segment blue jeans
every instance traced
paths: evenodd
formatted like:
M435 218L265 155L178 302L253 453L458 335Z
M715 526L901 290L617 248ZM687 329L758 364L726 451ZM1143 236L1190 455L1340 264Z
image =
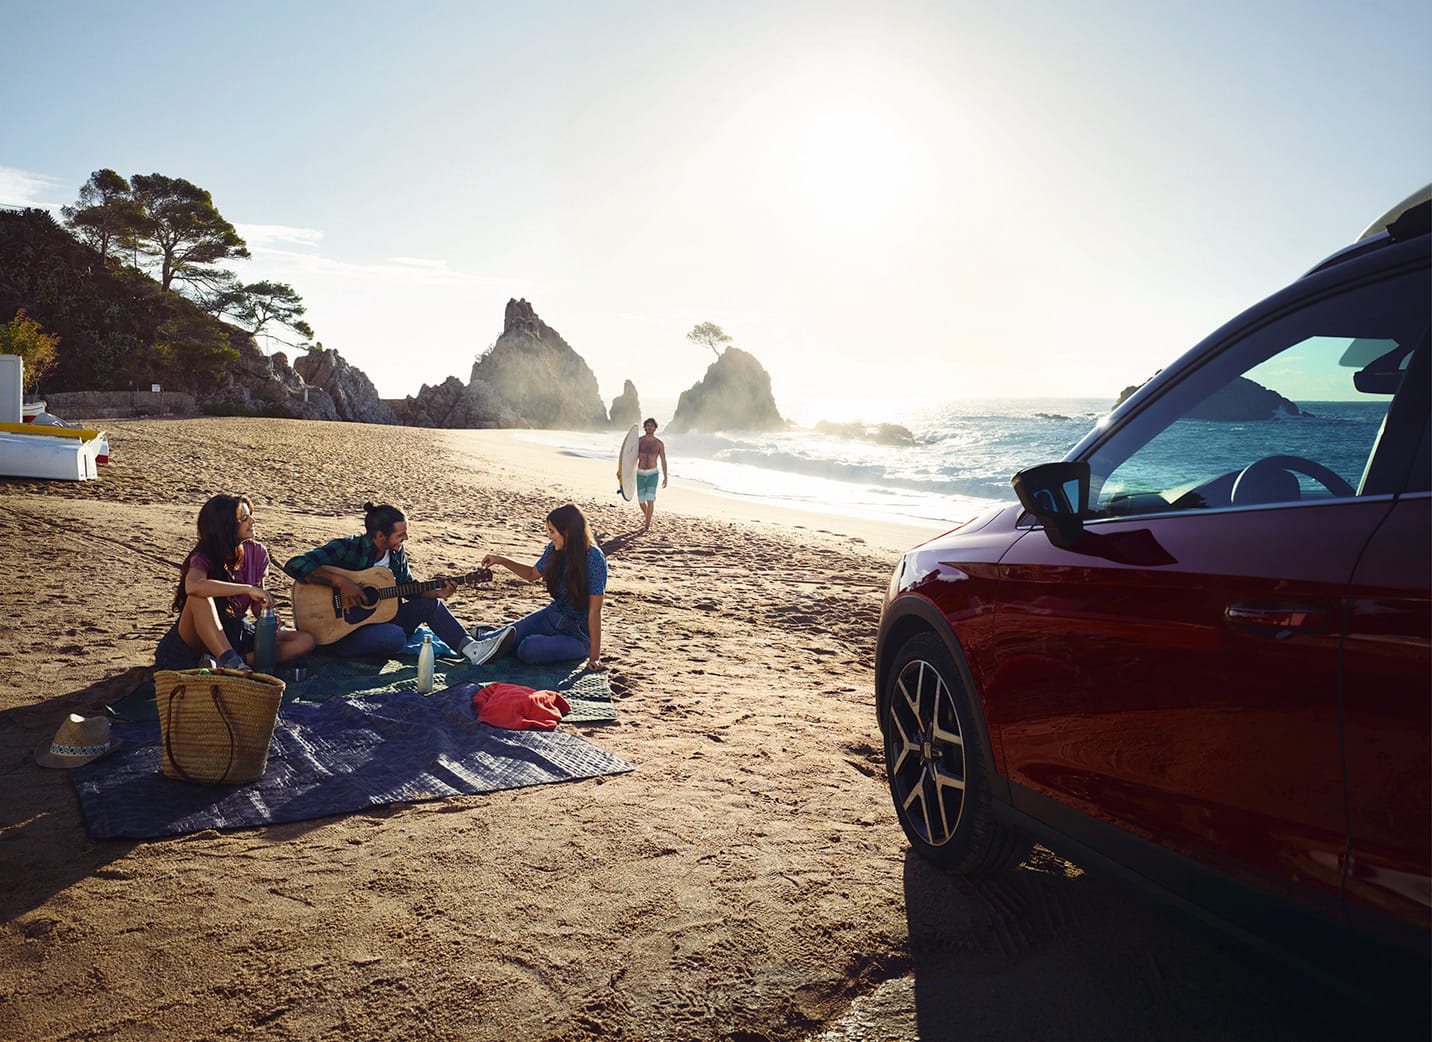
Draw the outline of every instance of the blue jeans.
M588 657L590 648L590 639L585 620L573 618L563 613L554 602L520 620L511 627L515 632L515 655L522 661L529 664L543 664Z
M341 657L370 657L395 658L401 653L409 636L424 622L454 651L459 651L471 638L441 600L436 598L419 597L401 602L393 619L388 622L365 625L336 642L321 647L319 651Z

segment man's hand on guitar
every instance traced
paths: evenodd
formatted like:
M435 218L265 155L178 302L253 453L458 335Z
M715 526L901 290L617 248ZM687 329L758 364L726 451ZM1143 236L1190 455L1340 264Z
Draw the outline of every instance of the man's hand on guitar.
M365 602L364 592L360 586L348 579L340 576L333 576L332 584L339 594L342 605L346 609L362 606Z
M480 569L459 577L397 583L391 570L380 565L357 571L324 565L314 570L306 580L295 583L292 594L293 612L296 628L313 634L320 645L333 643L347 636L360 626L390 621L397 612L399 598L448 598L463 584L491 581L490 570Z

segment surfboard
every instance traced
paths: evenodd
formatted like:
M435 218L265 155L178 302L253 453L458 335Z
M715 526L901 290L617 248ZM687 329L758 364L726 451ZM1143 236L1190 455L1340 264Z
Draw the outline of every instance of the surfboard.
M642 429L637 425L633 425L624 438L618 458L619 492L625 500L631 501L636 494L636 473L638 461L638 448Z

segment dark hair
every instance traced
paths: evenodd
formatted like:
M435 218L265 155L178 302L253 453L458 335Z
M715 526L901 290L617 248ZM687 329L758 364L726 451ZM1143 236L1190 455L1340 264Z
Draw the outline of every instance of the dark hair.
M574 504L565 504L553 510L545 519L563 536L563 549L555 550L543 576L547 590L554 600L559 596L559 591L564 584L567 598L577 609L586 609L588 602L587 561L588 551L594 542L586 518Z
M657 421L653 418L649 417L643 421L643 428L646 424L650 424L654 426L658 426Z
M185 583L193 555L200 554L210 563L210 577L224 581L234 581L244 553L243 546L239 538L237 511L240 506L246 506L252 514L252 504L247 496L219 494L212 497L200 508L196 524L198 541L183 563L172 608L176 612L182 610L187 598ZM234 610L228 598L217 598L216 603L222 614L233 615Z
M367 534L371 536L380 532L386 535L391 534L395 526L400 523L406 523L406 517L403 511L391 505L375 505L371 502L365 502L364 506L365 512L364 523Z

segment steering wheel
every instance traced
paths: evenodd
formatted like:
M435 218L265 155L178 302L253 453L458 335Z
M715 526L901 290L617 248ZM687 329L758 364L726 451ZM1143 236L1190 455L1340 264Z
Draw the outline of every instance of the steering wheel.
M1255 461L1240 472L1234 482L1230 496L1232 504L1239 505L1297 500L1300 496L1294 491L1296 480L1292 475L1300 473L1315 480L1336 497L1341 498L1355 496L1355 491L1349 483L1327 467L1315 461L1293 455L1273 455Z

